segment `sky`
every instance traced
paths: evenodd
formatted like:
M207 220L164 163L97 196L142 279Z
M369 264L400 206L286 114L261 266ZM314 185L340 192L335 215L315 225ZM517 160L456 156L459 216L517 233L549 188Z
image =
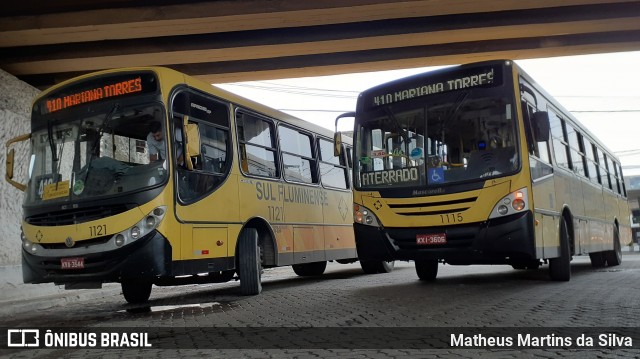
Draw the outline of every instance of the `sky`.
M625 176L640 175L640 79L640 52L629 52L521 60L515 61L550 94L554 97L610 149L620 158ZM336 116L342 113L354 110L358 93L370 87L407 76L432 70L440 67L423 67L410 69L316 77L244 82L215 85L237 94L333 130ZM345 127L338 130L351 130Z

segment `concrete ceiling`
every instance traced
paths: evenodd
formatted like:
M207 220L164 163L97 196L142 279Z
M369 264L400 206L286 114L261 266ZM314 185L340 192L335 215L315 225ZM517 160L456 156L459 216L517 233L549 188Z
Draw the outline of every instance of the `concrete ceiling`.
M0 68L37 87L43 88L73 76L95 70L117 67L161 65L176 69L214 83L335 74L450 64L498 58L517 59L595 53L640 50L640 1L580 0L429 0L422 1L342 0L289 1L281 0L200 1L196 0L69 0L47 1L22 0L0 9Z

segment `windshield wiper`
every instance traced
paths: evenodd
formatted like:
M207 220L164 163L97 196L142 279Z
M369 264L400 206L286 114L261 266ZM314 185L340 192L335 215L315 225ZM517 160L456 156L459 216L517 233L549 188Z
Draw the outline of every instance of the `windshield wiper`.
M468 96L469 96L470 92L469 90L468 90L458 95L451 109L450 115L447 116L446 121L447 122L453 119L460 109L462 105Z
M115 113L119 108L119 104L115 104L111 110L106 116L105 119L101 125L98 130L98 135L94 141L91 148L91 156L92 158L96 148L96 147L100 141L101 138L103 134L104 130L110 122L113 117Z
M112 108L105 118L98 130L98 134L92 145L88 161L86 167L86 171L83 182L86 182L90 171L92 161L95 156L95 152L96 148L100 141L104 131L107 126L110 122L116 112L119 108L119 104L116 103Z
M59 160L56 149L55 142L55 141L53 137L53 129L52 120L48 120L47 123L47 132L48 140L50 147L52 155L52 162L56 162Z
M410 141L408 133L402 126L392 111L388 106L386 109L387 114L389 117L393 122L395 128L394 128L398 133L405 141L405 145L406 143L407 147Z

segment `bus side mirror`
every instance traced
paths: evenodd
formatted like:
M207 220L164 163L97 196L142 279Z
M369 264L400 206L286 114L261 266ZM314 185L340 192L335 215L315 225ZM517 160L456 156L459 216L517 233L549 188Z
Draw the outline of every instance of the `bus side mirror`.
M538 111L533 114L533 125L535 134L536 141L541 142L545 142L549 140L550 128L550 122L548 112L544 111Z
M341 155L342 149L342 141L341 134L338 130L338 123L341 118L350 117L355 117L355 112L348 112L340 115L336 117L335 124L334 145L334 156L338 157L339 156Z
M25 141L31 138L31 134L27 134L12 139L6 142L6 146L7 150L6 155L6 168L5 179L7 182L21 191L25 191L27 187L26 184L20 183L14 180L14 174L15 152L14 148L9 150L10 145L14 143Z
M342 149L342 143L341 134L340 132L336 132L334 135L334 155L335 157L339 157L341 155Z
M6 179L8 180L12 180L14 176L14 159L15 153L14 149L12 149L7 152L6 159Z

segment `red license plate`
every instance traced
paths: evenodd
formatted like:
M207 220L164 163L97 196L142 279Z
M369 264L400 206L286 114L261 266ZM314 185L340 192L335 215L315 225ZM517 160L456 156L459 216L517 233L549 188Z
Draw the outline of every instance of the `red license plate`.
M76 257L72 258L61 258L61 268L64 269L83 269L84 267L84 258L80 257Z
M447 242L445 233L438 233L436 234L417 234L416 237L416 244L421 245L437 245L446 244Z

